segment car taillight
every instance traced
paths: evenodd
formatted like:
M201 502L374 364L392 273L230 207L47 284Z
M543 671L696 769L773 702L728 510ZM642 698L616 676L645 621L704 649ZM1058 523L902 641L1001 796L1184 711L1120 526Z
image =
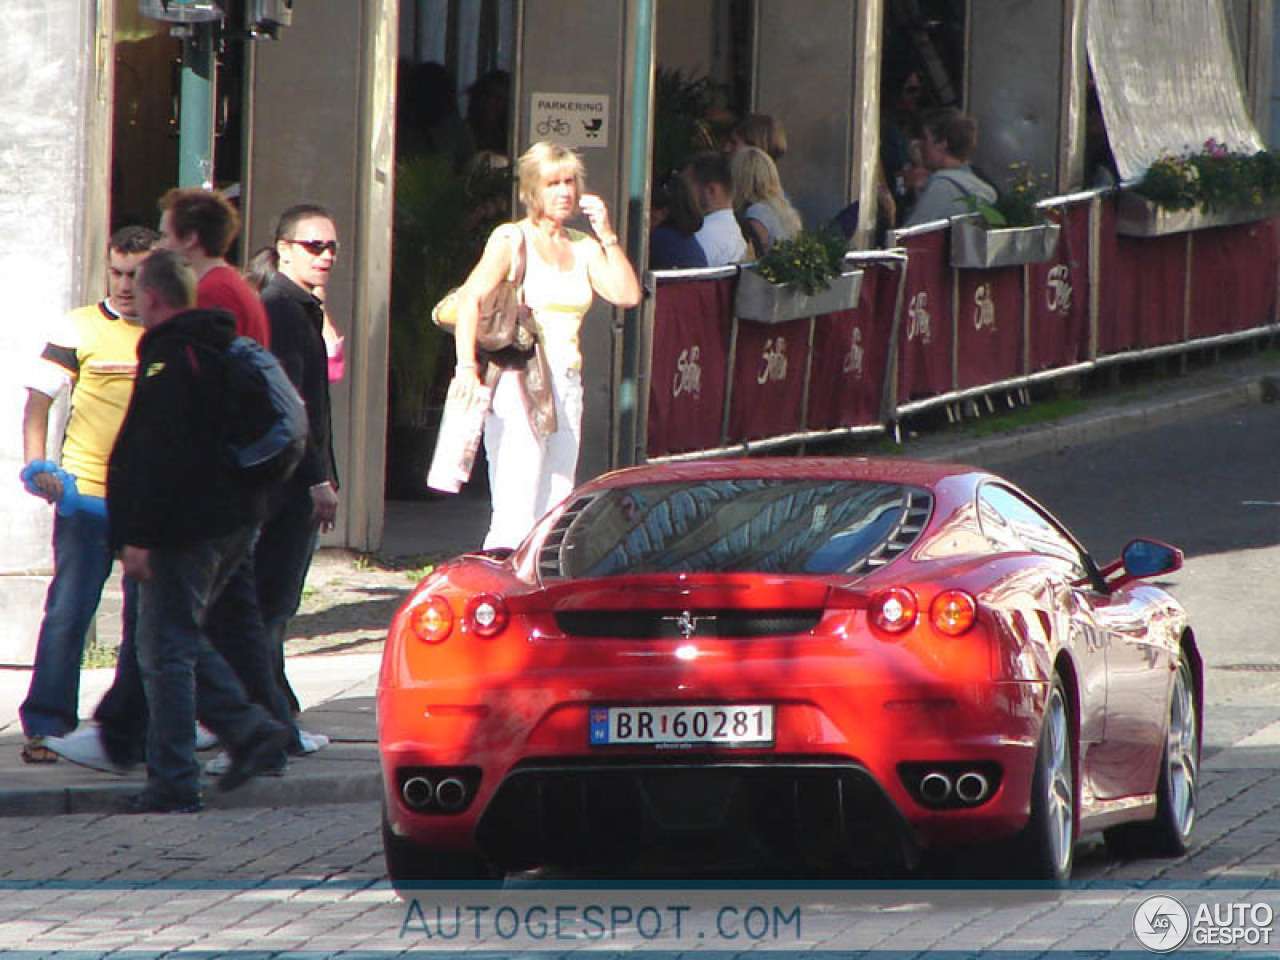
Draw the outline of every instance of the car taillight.
M891 633L901 633L911 628L916 622L918 611L916 596L910 590L900 587L893 587L876 594L872 599L869 612L872 623L878 628Z
M467 622L472 631L481 637L491 637L501 633L508 623L509 615L505 601L497 594L478 594L467 603Z
M413 632L423 641L433 644L443 642L451 633L454 619L452 611L447 601L443 597L433 596L416 606L410 613L410 622Z
M971 595L961 590L949 589L941 592L933 599L930 612L932 625L940 632L949 636L958 636L969 630L976 621L977 603Z

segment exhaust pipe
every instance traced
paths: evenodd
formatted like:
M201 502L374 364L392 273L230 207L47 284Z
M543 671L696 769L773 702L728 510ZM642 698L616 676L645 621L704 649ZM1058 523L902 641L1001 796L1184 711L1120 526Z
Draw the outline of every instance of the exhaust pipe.
M402 788L402 797L407 806L415 810L423 810L429 806L435 794L435 789L430 780L420 776L415 776L406 780Z
M441 809L447 812L453 812L462 808L467 802L467 789L460 779L450 777L440 781L436 789L436 800Z
M958 777L955 784L956 796L963 802L967 804L977 804L984 800L988 795L990 787L988 780L984 775L976 771L967 771Z
M950 797L952 789L952 782L946 774L938 771L934 771L926 774L920 781L919 788L922 798L928 803L935 805L943 803Z

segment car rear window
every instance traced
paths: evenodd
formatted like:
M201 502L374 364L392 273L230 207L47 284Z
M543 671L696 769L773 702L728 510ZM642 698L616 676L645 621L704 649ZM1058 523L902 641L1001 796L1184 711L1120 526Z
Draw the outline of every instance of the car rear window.
M576 578L671 572L752 572L797 574L860 573L889 561L916 540L927 521L933 501L926 490L897 484L860 481L746 478L665 483L613 488L570 502L539 547L539 573L545 578Z

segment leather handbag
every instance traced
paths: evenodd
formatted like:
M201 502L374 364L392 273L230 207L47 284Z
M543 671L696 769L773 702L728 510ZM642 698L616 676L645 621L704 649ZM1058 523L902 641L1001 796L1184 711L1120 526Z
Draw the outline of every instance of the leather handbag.
M506 278L480 302L476 334L476 346L479 351L493 353L511 348L522 351L532 350L536 341L536 333L529 310L523 299L523 280L525 264L524 233L517 225L509 224L515 231L511 263ZM456 334L459 287L454 287L432 310L432 320L440 328L451 334Z

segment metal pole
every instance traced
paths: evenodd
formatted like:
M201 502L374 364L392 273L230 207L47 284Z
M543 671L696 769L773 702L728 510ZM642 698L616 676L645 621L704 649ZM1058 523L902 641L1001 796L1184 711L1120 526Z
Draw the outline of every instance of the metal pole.
M213 187L213 145L216 96L214 39L217 23L192 23L183 42L183 59L180 94L178 183L179 187L198 187L208 189Z
M630 123L626 172L627 208L625 249L638 272L643 274L647 257L647 212L649 189L651 145L651 94L653 63L654 0L634 0L629 6L629 31L631 39L631 69L627 94ZM640 366L645 350L641 340L645 327L640 310L628 310L621 318L621 357L618 390L617 440L614 446L617 466L630 465L644 460L643 439L639 434L640 404L647 403L647 396L640 393Z

